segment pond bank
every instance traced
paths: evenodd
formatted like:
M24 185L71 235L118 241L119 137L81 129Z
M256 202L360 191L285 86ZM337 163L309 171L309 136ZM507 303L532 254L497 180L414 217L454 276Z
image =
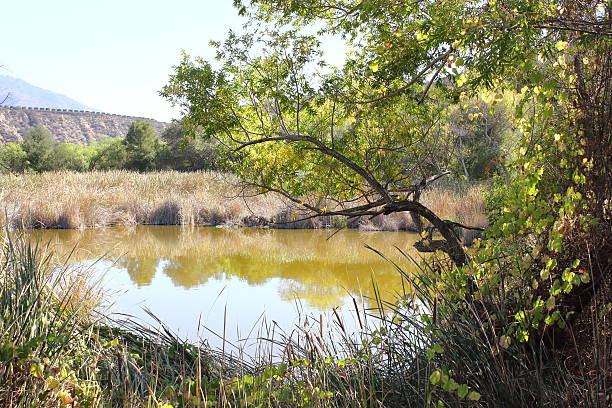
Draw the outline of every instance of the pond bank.
M472 312L493 297L457 308L442 304L425 277L432 271L422 270L423 276L412 279L405 275L406 283L418 285L414 298L399 298L397 304L384 303L386 310L393 313L394 319L378 319L378 329L365 327L352 337L340 319L332 321L333 330L326 331L318 320L286 333L272 325L258 332L255 356L212 349L206 341L191 343L176 335L159 320L158 330L151 330L137 320L114 320L99 306L100 292L77 270L64 266L51 268L45 248L18 236L6 238L0 248L0 314L0 385L0 406L78 407L143 406L161 408L202 406L207 407L301 407L324 408L376 406L384 407L427 406L432 396L456 402L459 389L464 403L449 406L507 406L513 400L517 406L536 406L539 400L542 406L565 406L568 398L580 398L592 390L569 375L561 360L543 358L542 351L536 347L515 342L502 349L489 342L493 334ZM430 310L437 304L440 308L440 325L418 310ZM357 312L359 322L375 319L374 310ZM450 366L459 382L440 372L439 366ZM451 383L433 394L432 383ZM340 336L340 340L328 341L332 335ZM272 345L281 349L274 357ZM377 303L382 307L384 302L377 297Z
M38 174L0 175L0 223L14 229L77 229L108 226L157 225L181 225L259 227L286 229L314 229L345 226L365 230L396 231L403 230L414 231L414 226L408 213L399 213L368 219L354 219L347 224L346 219L338 217L321 217L300 221L301 213L279 195L269 194L245 198L238 196L237 180L233 175L219 172L201 172L185 173L170 171L139 173L124 171L97 172L84 173L70 172L53 172ZM463 194L441 189L428 191L423 196L422 202L443 218L477 226L487 226L482 189L473 187Z

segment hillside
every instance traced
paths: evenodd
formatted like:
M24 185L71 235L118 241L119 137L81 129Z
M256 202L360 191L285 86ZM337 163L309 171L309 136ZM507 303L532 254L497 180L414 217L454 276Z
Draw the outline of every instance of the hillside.
M93 111L94 109L65 96L30 84L21 79L4 75L0 75L0 102L5 106L24 106L61 109L71 109Z
M41 125L49 130L57 141L84 144L98 140L103 136L116 137L124 137L132 123L137 120L148 120L159 134L167 124L151 119L78 110L41 108L29 108L2 106L0 110L0 142L20 142L32 128Z

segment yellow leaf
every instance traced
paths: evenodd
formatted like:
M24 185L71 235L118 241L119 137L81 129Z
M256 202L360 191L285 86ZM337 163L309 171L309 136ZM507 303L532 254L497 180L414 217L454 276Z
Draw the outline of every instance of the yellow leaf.
M560 41L556 43L555 47L556 47L558 51L562 51L566 49L568 46L568 42L564 41Z
M467 82L467 79L464 74L461 74L457 79L456 81L458 86L462 86L463 84Z
M426 34L420 31L416 31L416 38L418 41L422 41L427 40L429 36Z

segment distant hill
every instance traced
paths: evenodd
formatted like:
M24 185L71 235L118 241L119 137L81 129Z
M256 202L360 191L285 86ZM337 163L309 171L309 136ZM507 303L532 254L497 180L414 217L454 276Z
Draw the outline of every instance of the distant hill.
M50 131L56 141L84 144L99 140L102 136L115 137L124 137L132 123L137 120L145 120L151 123L159 135L168 124L151 119L78 110L64 109L14 107L0 106L0 142L20 142L34 127L42 125Z
M65 96L45 89L34 86L20 79L4 75L0 75L0 100L3 106L22 106L48 108L63 109L69 109L95 111L95 110Z

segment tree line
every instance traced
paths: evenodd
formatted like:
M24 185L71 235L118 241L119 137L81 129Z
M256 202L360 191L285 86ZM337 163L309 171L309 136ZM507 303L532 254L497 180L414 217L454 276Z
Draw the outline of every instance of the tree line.
M185 128L178 122L174 122L163 131L159 137L150 123L146 121L135 121L124 138L104 137L87 145L71 143L56 142L51 132L43 126L34 127L20 143L9 142L0 146L0 173L16 173L66 170L79 171L123 169L137 171L173 170L186 171L230 169L232 161L237 161L241 157L224 155L215 139L206 140L199 135L187 136ZM506 109L507 103L491 95L466 103L440 104L435 111L432 120L435 130L419 154L428 156L421 167L449 168L454 177L469 182L483 180L505 170L504 165L505 156L510 153L515 136L508 120ZM423 173L426 169L411 169L409 161L414 157L407 155L402 161L407 170Z
M81 171L96 170L113 170L122 169L140 171L161 170L165 169L183 171L210 170L218 169L220 164L218 149L214 142L186 138L184 129L177 123L173 123L166 128L159 137L150 123L146 121L136 121L130 127L125 138L116 138L104 137L87 145L57 142L49 130L42 125L32 129L20 143L10 142L0 146L0 172L7 173L41 172L63 170Z

